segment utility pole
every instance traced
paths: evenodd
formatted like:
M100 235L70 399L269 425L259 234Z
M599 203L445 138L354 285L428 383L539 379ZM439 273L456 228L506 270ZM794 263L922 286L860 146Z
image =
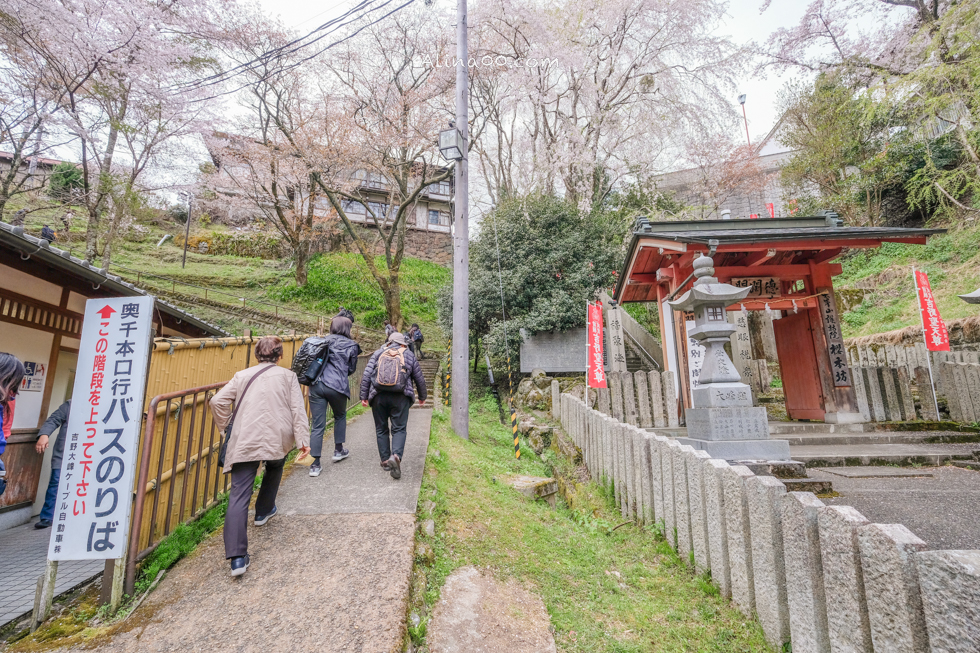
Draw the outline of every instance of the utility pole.
M467 0L457 0L456 126L462 135L462 158L457 161L454 173L455 189L455 206L453 247L454 261L453 291L452 362L453 374L451 378L452 414L451 421L453 429L458 436L468 440L469 396L469 376L468 357L469 353L468 246L468 70L467 17Z
M191 223L192 195L189 191L187 194L187 215L186 222L185 241L183 253L182 268L186 267L186 257L188 245L190 224Z

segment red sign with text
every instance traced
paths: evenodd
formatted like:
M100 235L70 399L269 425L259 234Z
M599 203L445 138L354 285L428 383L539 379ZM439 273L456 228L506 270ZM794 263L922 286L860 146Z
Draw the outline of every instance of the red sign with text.
M938 311L926 272L914 271L924 333L924 339L928 349L932 351L950 351L949 337L947 329Z
M601 305L588 304L588 322L587 326L588 336L587 384L588 388L606 388L607 386L604 370L603 351L603 317Z

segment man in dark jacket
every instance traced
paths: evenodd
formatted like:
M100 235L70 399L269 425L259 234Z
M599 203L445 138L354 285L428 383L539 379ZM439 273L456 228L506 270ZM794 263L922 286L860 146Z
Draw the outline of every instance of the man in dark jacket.
M420 365L414 355L407 348L408 342L403 334L395 332L390 335L387 345L373 353L365 369L360 386L360 398L364 406L371 406L375 422L378 447L382 468L390 473L393 479L401 478L400 465L405 445L409 410L415 398L413 382L418 391L419 404L423 405L427 397L427 389ZM378 387L376 376L379 356L392 347L400 347L404 362L404 370L407 374L403 390L397 391L386 390Z
M38 529L43 529L51 526L55 508L64 452L70 406L70 401L66 401L53 412L40 428L36 446L36 452L43 455L49 444L50 436L57 431L51 458L51 472L43 506L38 521L34 527Z
M322 451L323 437L325 432L327 407L331 407L334 417L334 431L335 451L332 458L333 462L339 462L350 455L344 445L346 438L346 414L350 396L350 386L348 378L356 371L358 357L361 352L360 346L350 338L351 320L342 315L332 318L327 344L326 359L317 382L310 387L309 398L312 421L311 432L311 453L314 459L310 469L310 476L318 477L322 470L320 459Z

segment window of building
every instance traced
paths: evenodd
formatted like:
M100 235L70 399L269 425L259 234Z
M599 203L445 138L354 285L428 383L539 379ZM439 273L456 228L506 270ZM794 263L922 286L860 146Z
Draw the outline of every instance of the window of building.
M448 197L451 193L451 183L447 180L438 183L431 186L431 193L446 196Z
M388 210L388 205L383 203L377 202L367 202L368 206L370 210L378 220L383 220L387 218Z
M365 209L363 205L359 202L352 200L345 200L341 203L345 213L359 214L361 215L365 214Z
M430 225L449 226L450 222L449 212L430 209L428 211L428 221Z

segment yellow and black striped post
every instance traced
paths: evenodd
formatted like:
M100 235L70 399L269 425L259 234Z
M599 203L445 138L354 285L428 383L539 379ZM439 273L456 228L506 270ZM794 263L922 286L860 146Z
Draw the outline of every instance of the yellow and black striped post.
M450 405L451 371L451 359L452 341L450 337L447 346L446 373L444 377L443 392L444 405L448 407Z
M510 353L508 349L507 361L508 373L508 380L509 402L511 424L514 443L515 458L520 459L520 449L517 419L517 415L514 404L513 388Z

